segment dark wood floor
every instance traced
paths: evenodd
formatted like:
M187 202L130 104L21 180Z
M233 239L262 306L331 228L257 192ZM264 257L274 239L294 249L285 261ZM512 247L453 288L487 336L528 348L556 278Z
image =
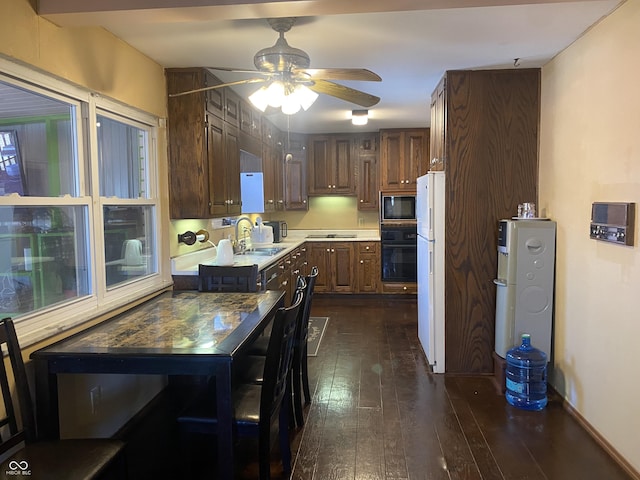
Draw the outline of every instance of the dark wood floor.
M313 402L306 410L306 426L291 433L296 454L292 478L296 480L364 480L453 479L564 480L581 479L613 480L630 478L563 409L560 400L552 396L548 405L542 412L528 412L511 407L496 390L490 378L438 375L430 374L417 340L415 299L315 295L312 315L331 317L318 356L309 359ZM151 448L149 441L163 438L156 421L151 428L138 429L130 447L131 478L204 478L204 472L190 477L179 475L185 468L184 460L175 458L176 445L168 445L173 455L162 456L162 445ZM257 478L257 467L250 444L242 454L239 478ZM281 469L275 456L271 469L275 479L282 479ZM172 413L162 416L168 422Z

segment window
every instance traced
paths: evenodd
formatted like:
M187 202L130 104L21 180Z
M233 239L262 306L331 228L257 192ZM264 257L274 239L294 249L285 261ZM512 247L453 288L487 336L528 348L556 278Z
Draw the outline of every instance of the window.
M24 69L23 76L31 83L0 73L0 215L0 315L14 317L23 343L33 342L162 287L163 283L158 272L157 189L155 146L155 118L116 103ZM0 70L7 64L0 60Z
M147 201L149 191L148 166L148 128L123 119L111 118L103 111L97 118L98 159L100 175L100 194L103 212L104 246L106 273L106 283L108 287L156 272L154 226L155 206Z

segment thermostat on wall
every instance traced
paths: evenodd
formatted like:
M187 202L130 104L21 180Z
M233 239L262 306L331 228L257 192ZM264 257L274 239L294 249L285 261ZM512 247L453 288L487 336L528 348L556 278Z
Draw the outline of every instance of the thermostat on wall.
M598 240L610 242L623 245L634 245L635 216L635 203L612 202L593 202L592 209L590 231L590 238Z

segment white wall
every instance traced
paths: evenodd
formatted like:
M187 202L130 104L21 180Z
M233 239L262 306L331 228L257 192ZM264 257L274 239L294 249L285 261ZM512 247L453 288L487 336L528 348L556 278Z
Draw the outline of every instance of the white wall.
M552 384L568 401L636 470L640 472L640 415L636 412L640 399L639 348L640 328L640 240L636 226L634 247L625 247L589 239L589 226L592 201L640 203L640 1L630 0L544 67L542 73L542 95L540 161L540 205L542 212L558 222L554 362L551 377Z

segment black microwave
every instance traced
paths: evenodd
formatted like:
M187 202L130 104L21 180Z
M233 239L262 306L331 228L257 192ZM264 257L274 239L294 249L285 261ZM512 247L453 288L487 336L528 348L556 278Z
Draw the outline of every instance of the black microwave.
M411 222L416 220L416 194L395 194L381 193L380 210L380 215L381 223L388 222Z

